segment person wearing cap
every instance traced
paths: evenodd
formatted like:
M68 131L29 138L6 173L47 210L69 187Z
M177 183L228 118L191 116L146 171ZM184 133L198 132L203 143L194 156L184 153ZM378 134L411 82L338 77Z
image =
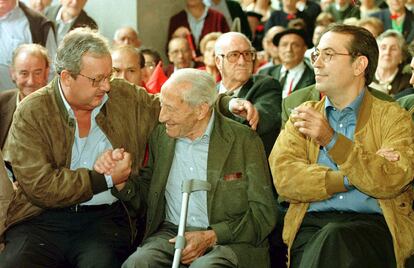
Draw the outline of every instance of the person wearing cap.
M279 56L282 63L278 65L268 67L260 71L259 74L269 75L278 80L282 87L282 98L286 97L296 90L306 87L315 83L315 80L313 68L308 62L303 59L308 46L307 41L306 34L303 30L297 29L288 29L275 35L273 39L274 45L278 46Z

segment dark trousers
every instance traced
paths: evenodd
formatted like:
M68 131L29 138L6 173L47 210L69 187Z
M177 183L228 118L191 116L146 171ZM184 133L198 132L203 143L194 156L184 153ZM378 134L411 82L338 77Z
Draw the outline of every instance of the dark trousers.
M382 215L351 213L327 212L321 212L317 213L307 213L294 242L292 246L291 255L291 267L310 268L316 267L321 268L343 268L355 268L359 267L364 268L389 268L396 267L392 238L388 228Z
M99 210L78 212L62 210L47 210L41 214L10 228L5 234L5 249L0 255L0 263L2 268L67 267L106 267L111 268L120 267L131 251L131 234L127 215L121 204L118 202L110 206Z

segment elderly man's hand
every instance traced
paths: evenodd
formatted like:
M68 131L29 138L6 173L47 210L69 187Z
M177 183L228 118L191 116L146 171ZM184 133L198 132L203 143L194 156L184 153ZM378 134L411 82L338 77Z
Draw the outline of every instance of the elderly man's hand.
M256 130L259 122L259 113L252 103L246 100L242 99L232 99L230 102L230 112L245 119L249 122L249 124L253 130Z
M334 134L334 130L330 127L329 123L325 117L320 113L313 108L304 106L300 106L291 111L291 115L290 115L294 125L301 133L315 140L318 144L322 146L326 146L331 140Z
M132 164L131 155L122 148L117 149L105 151L96 161L94 165L95 171L102 174L111 175L113 183L118 190L120 190L124 187L125 183L124 183L128 178L131 172L131 168Z
M182 252L181 263L188 265L195 261L199 257L204 255L207 249L215 245L217 240L216 233L212 230L208 230L206 231L197 231L187 232L184 234L186 241L186 245ZM175 238L169 240L170 243L175 243Z
M381 148L375 153L383 157L389 161L393 162L398 161L400 157L398 153L398 152L395 151L394 148Z

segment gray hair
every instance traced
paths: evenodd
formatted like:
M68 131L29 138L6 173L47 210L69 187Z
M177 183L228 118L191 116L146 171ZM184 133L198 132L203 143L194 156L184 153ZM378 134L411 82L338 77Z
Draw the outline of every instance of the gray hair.
M385 31L376 38L378 46L382 40L386 38L391 37L396 39L399 46L401 50L402 58L403 63L407 58L409 53L408 52L408 46L404 37L401 33L395 30L390 29Z
M230 43L232 39L236 38L240 38L245 40L249 45L252 50L253 48L251 41L243 34L238 32L228 32L223 34L217 39L217 40L215 44L215 55L218 55L223 54L223 46L226 44Z
M46 48L38 44L23 44L19 46L13 51L12 58L12 60L11 67L15 68L15 63L16 59L20 53L26 52L30 55L39 57L44 59L46 67L50 67L50 59L48 55L48 52Z
M82 66L82 56L87 53L90 53L98 57L110 55L108 40L95 30L88 28L76 28L68 33L64 38L58 48L56 56L55 65L56 71L59 75L63 70L68 70L74 77L80 73Z
M191 68L185 68L174 71L173 73L167 81L162 85L161 92L167 87L178 84L188 84L191 86L185 90L181 91L181 96L183 101L187 103L191 106L196 106L206 102L211 108L216 100L218 95L215 82L211 75L205 71L195 69Z

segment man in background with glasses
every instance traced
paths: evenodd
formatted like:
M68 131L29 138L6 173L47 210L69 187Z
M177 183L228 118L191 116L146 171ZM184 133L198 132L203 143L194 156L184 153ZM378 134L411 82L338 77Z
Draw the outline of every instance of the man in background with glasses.
M413 131L410 115L399 107L396 103L386 102L373 97L367 88L374 76L378 58L378 50L375 38L363 28L345 25L333 25L328 28L322 36L311 59L315 71L316 89L326 96L320 101L308 102L294 109L270 156L269 161L276 188L280 196L290 202L285 218L283 234L284 241L289 247L289 267L404 267L404 263L414 250L414 214L412 210L413 190L409 185L413 177L414 156Z
M266 155L268 156L272 148L280 129L281 97L281 89L280 85L277 81L270 77L258 75L253 75L253 68L256 57L256 53L247 37L241 33L233 32L222 34L217 40L215 46L215 58L217 67L221 74L222 80L218 86L220 93L226 93L242 99L246 99L252 103L258 111L260 116L257 131L263 142L265 147ZM233 119L243 123L247 122L244 119L233 116Z

